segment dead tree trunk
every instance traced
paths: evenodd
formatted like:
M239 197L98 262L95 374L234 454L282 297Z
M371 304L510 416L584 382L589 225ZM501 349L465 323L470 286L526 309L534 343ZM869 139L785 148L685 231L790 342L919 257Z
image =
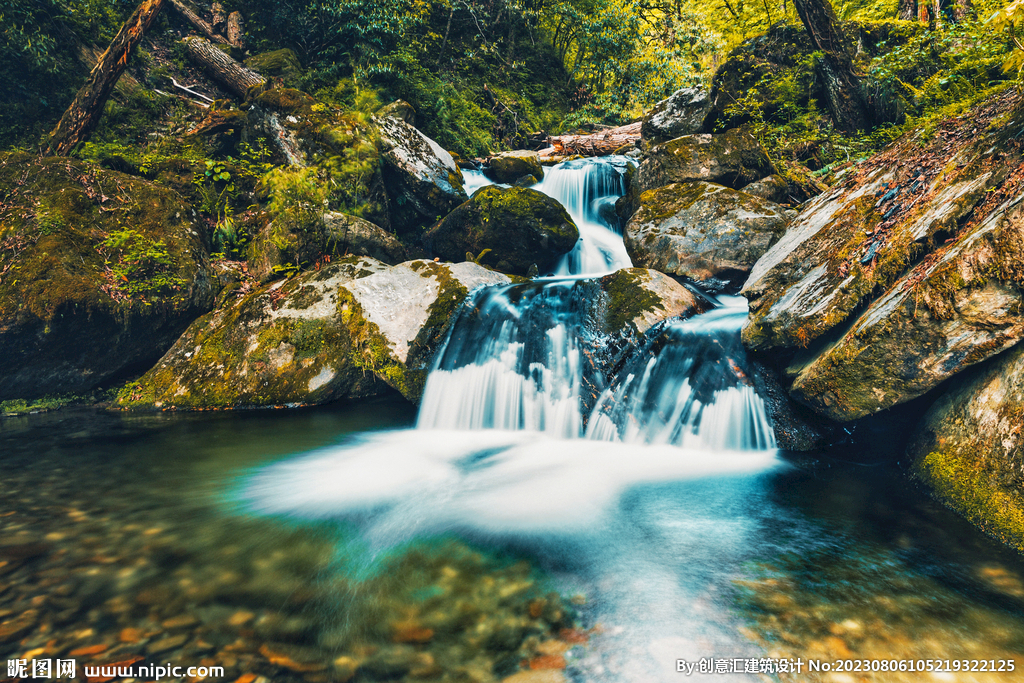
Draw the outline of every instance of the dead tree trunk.
M263 76L245 67L205 39L193 35L184 39L183 43L189 57L204 69L208 75L240 98L245 98L251 87L264 85L267 81Z
M898 4L897 17L899 19L909 21L913 21L917 19L917 0L899 0Z
M209 39L215 42L223 44L229 43L224 37L217 35L214 31L212 26L206 22L194 12L185 3L180 0L170 0L173 7L185 20Z
M44 151L46 155L66 156L81 142L85 140L98 123L106 102L126 67L133 51L164 5L165 0L144 0L122 26L108 48L99 58L86 83L80 90L49 137Z
M819 64L825 86L827 105L836 127L845 132L853 132L866 128L869 121L866 105L859 78L856 73L840 27L829 0L794 0L794 4L815 48L824 54Z

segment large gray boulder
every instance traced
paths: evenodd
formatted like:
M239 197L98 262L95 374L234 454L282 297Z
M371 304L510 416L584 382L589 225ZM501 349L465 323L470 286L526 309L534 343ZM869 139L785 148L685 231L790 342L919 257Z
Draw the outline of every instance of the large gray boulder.
M941 134L925 140L920 133L908 135L856 169L845 183L809 202L782 237L756 264L742 292L750 301L751 314L742 336L749 349L795 360L786 367L794 396L825 415L843 421L859 418L919 396L959 372L1015 344L1024 333L1021 286L1024 282L1024 223L1021 206L1024 191L1018 179L1024 153L1012 140L1024 124L1024 113L1003 95L980 105L968 115L945 121Z
M728 283L741 284L756 261L782 236L790 217L781 206L754 196L713 183L701 182L686 182L669 185L642 193L639 209L625 226L625 245L634 264L687 278L713 289L720 289Z
M471 263L444 264L427 261L411 261L390 267L367 257L348 257L315 271L264 286L196 321L147 375L121 392L119 406L131 409L191 409L320 404L340 399L377 395L392 387L414 402L419 399L430 362L449 319L471 290L481 285L509 283L509 278Z
M505 188L489 186L476 191L470 200L461 205L428 231L422 241L435 256L454 262L470 259L503 272L526 276L535 264L541 272L547 272L562 256L573 248L579 237L578 229L565 209L558 201L538 191L521 187Z
M650 145L661 143L683 136L701 132L705 117L711 108L708 92L702 88L683 88L675 92L668 98L658 103L644 116L641 127L641 135L644 142Z
M367 256L388 264L393 265L406 260L406 249L395 236L378 226L361 218L338 212L328 212L324 217L326 233L330 242L327 246L331 248L335 254L342 255Z
M515 150L517 151L504 152L491 157L485 169L485 174L490 178L498 183L511 184L520 181L530 184L543 180L543 170L536 152L525 150Z
M467 200L462 173L452 156L432 139L401 119L393 116L380 116L373 118L380 136L384 169L384 178L391 200L391 227L399 232L414 232L437 221Z
M669 184L698 180L717 183L734 188L742 187L773 172L770 162L756 138L744 129L734 129L718 135L704 134L686 135L651 148L637 170L634 180L638 190L642 192Z
M959 378L927 413L912 439L908 454L913 458L913 474L930 488L933 495L987 533L1020 551L1024 551L1024 405L1024 345L1019 345Z

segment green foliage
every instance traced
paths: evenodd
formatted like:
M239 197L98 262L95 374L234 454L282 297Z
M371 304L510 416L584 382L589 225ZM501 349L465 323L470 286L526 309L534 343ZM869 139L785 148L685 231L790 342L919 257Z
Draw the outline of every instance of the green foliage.
M118 290L130 296L146 297L151 296L166 296L176 291L184 284L184 280L172 274L173 261L163 241L150 239L133 229L126 228L110 232L99 246L106 259L106 265Z
M1024 0L1016 0L992 15L986 23L992 30L1000 34L1010 43L1012 50L1004 65L1005 72L1013 75L1019 82L1024 76Z

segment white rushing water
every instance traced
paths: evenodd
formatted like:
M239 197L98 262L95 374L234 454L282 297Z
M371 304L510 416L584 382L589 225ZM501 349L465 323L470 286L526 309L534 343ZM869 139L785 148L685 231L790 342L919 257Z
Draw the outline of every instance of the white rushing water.
M416 429L371 436L264 469L249 481L245 497L262 513L354 520L372 547L390 548L417 538L453 532L500 543L504 539L527 544L540 556L578 567L566 572L564 590L585 592L598 599L591 616L606 628L585 659L572 662L577 681L646 683L678 680L674 659L758 654L724 613L716 613L713 591L722 581L724 563L742 561L744 544L756 542L756 515L737 511L749 505L759 510L760 481L778 466L772 429L763 402L752 385L739 335L747 305L740 297L721 297L715 310L686 320L670 321L649 331L634 347L620 350L587 320L594 289L581 278L631 266L614 218L614 201L623 191L623 158L572 161L550 168L537 188L562 202L580 228L581 240L556 270L559 277L477 290L460 310L425 385ZM465 173L470 193L489 183L480 172ZM714 680L755 680L739 675Z

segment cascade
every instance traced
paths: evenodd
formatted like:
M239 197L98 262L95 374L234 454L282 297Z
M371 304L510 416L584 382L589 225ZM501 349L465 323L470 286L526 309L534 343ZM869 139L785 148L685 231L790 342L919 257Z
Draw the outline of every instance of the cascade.
M718 308L688 320L671 321L650 331L612 377L604 377L594 360L608 339L586 325L588 307L582 303L581 276L599 274L631 265L617 229L614 202L624 191L625 157L573 160L551 167L535 188L561 201L580 228L581 239L556 270L561 277L540 279L530 283L485 288L474 293L453 324L426 383L417 424L418 429L453 430L493 429L544 433L550 437L667 445L716 450L771 450L776 444L764 403L751 385L739 333L747 314L745 300L739 297L720 297ZM487 183L481 172L468 172L466 185L475 191ZM592 411L583 394L600 393Z

